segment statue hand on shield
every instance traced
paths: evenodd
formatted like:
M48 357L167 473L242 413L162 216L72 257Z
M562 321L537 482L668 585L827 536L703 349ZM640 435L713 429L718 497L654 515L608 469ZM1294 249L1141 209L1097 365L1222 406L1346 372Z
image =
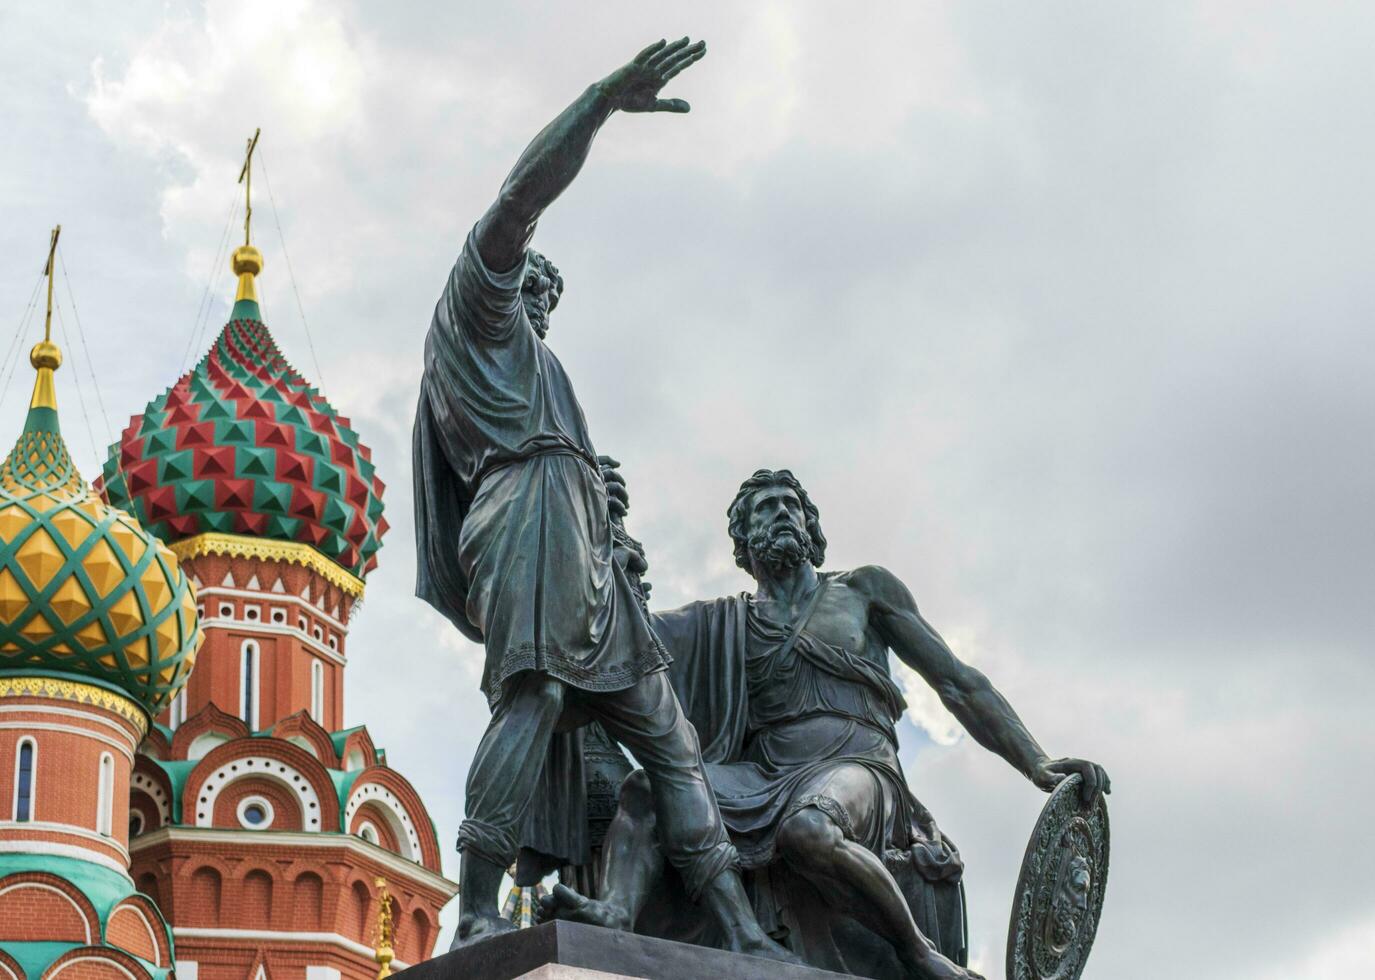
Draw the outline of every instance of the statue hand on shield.
M1064 758L1055 760L1044 760L1037 767L1032 776L1033 783L1044 791L1049 792L1070 775L1078 773L1082 778L1081 791L1084 805L1095 804L1100 794L1111 793L1111 782L1102 766L1084 759L1072 758Z
M617 70L596 85L597 90L609 100L613 108L628 112L656 112L661 111L687 113L691 107L683 99L660 99L657 94L669 80L706 54L706 46L703 40L690 45L688 37L671 43L661 40L645 48L628 64Z

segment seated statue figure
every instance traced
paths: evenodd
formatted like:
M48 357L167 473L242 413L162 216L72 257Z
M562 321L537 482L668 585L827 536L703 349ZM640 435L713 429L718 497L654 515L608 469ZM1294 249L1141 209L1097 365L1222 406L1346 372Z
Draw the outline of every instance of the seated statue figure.
M872 977L977 978L965 966L958 890L960 858L908 787L897 754L896 723L907 705L887 666L890 650L921 675L973 737L1047 792L1072 773L1081 774L1089 798L1110 788L1103 768L1082 759L1050 759L985 675L959 660L921 615L908 589L890 571L874 566L819 574L826 546L816 507L791 472L760 470L744 483L727 513L737 563L756 579L756 592L696 603L653 617L653 625L674 659L670 670L677 695L699 734L709 782L741 862L760 923L809 964L838 972ZM627 778L602 850L602 876L595 900L560 884L541 901L541 914L713 945L714 920L686 902L658 843L648 782L641 770ZM932 894L955 898L940 911L930 908ZM944 932L929 937L918 923Z

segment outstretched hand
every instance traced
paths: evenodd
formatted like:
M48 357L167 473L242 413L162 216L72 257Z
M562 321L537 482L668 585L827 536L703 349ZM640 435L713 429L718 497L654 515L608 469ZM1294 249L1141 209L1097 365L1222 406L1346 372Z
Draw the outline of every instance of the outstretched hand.
M1072 758L1064 758L1056 760L1049 760L1041 764L1033 776L1033 782L1044 791L1049 792L1070 775L1077 774L1082 777L1081 794L1086 806L1095 803L1099 795L1111 793L1111 783L1103 767L1087 760Z
M689 37L671 43L661 40L644 49L628 64L614 72L598 84L598 89L611 101L613 108L628 112L656 112L661 111L687 113L691 107L683 99L661 99L657 95L666 83L685 68L702 58L706 52L705 41L689 44Z

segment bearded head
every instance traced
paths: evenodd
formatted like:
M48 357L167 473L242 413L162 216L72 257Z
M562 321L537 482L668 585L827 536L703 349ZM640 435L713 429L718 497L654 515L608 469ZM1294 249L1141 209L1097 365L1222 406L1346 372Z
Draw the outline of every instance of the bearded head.
M819 511L802 486L790 471L761 469L743 483L728 510L729 532L733 541L736 564L755 575L757 568L776 574L796 569L805 561L819 568L824 560L826 541L819 524Z
M544 256L533 249L529 249L525 275L521 289L522 303L532 327L541 339L546 336L549 324L549 316L558 303L564 287L564 282L557 268Z
M1058 950L1066 949L1077 936L1081 920L1088 908L1092 879L1091 867L1087 859L1076 853L1063 870L1052 905L1047 931L1051 947Z

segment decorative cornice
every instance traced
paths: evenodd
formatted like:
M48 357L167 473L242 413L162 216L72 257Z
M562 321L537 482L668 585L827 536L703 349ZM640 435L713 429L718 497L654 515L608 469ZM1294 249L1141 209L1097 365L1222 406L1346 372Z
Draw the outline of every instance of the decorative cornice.
M281 561L306 566L349 595L359 598L364 592L364 582L311 546L304 543L215 532L208 532L170 543L168 547L183 561L209 555Z
M0 697L44 697L100 707L124 718L136 727L140 739L146 734L149 724L148 714L137 702L126 696L96 685L51 677L0 675Z
M245 940L259 942L283 942L299 944L329 943L373 961L374 949L336 933L207 927L192 927L174 926L172 930L175 938L182 939L227 940ZM410 965L398 959L393 959L391 963L402 970Z
M59 732L93 740L116 750L132 764L135 759L134 751L130 744L131 740L126 731L123 742L99 732L79 726L40 722L26 719L18 722L0 721L0 731L8 730L24 732L45 731ZM82 712L73 710L69 713L75 717L85 717ZM18 706L18 710L23 710L26 706ZM0 712L7 710L0 707Z
M301 642L306 649L324 659L343 667L347 665L347 660L339 651L331 649L306 632L288 624L257 622L240 619L205 616L200 619L202 630L220 629L231 630L243 634L251 634L291 638ZM316 608L306 604L305 608Z
M130 845L130 853L137 854L161 844L189 842L212 844L227 844L239 847L340 848L387 868L390 875L416 885L430 888L448 897L458 893L459 885L424 866L355 836L339 832L278 831L271 830L259 831L223 828L198 828L180 825L162 827L134 838Z
M133 884L128 873L129 856L125 851L123 863L110 856L87 847L43 840L5 837L0 839L0 853L17 853L27 855L47 855L73 859L98 864L103 868L115 872ZM27 828L32 824L26 823L20 825L10 824Z

